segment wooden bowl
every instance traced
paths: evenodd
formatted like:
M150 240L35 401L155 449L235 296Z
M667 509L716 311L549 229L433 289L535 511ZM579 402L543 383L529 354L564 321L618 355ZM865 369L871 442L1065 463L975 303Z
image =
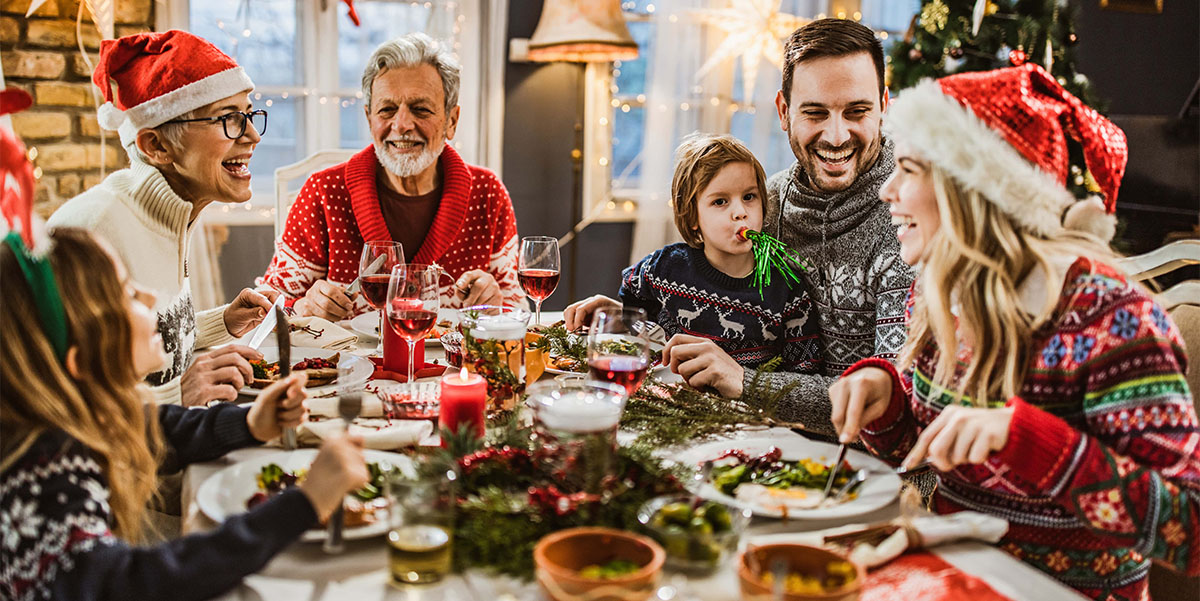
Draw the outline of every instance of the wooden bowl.
M822 548L805 545L786 544L749 545L738 560L738 574L743 601L771 601L777 599L772 588L761 581L763 572L770 571L777 560L784 561L788 572L815 575L823 575L828 564L833 561L848 561L845 556ZM851 562L855 572L854 580L840 589L819 593L782 593L783 601L855 601L859 599L861 588L866 576L866 570L859 564Z
M606 528L585 527L569 529L547 535L540 540L534 550L535 575L544 593L555 601L645 601L656 592L666 554L658 544L646 537L629 532ZM580 576L579 571L587 566L604 564L617 559L627 560L643 567L631 574L608 580L587 579Z

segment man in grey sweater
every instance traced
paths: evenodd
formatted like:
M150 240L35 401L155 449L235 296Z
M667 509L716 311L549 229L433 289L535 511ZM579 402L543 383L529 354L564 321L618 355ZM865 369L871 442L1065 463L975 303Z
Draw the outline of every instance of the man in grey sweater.
M780 238L812 265L806 275L817 311L825 358L823 374L762 373L740 367L709 340L682 335L673 338L665 353L690 385L713 387L724 396L737 397L755 379L775 390L792 386L782 406L781 418L803 423L809 432L832 437L828 388L852 363L867 357L893 358L904 343L903 314L905 298L914 276L899 256L899 246L886 205L879 199L878 190L895 169L891 143L882 137L880 126L887 104L882 47L871 29L851 20L825 19L812 22L792 33L785 48L782 86L776 100L781 125L797 160L791 167L772 176L767 183L769 197L764 229Z

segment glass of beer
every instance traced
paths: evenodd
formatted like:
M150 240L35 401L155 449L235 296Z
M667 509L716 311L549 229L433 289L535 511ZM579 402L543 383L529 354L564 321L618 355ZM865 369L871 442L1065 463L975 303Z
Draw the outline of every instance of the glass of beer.
M521 308L479 305L460 309L459 329L464 338L463 349L464 366L470 371L480 373L488 382L489 410L513 410L522 389L526 327L531 316L529 312ZM497 373L506 367L508 373Z
M390 501L388 542L389 568L393 582L403 584L422 584L440 581L451 571L452 559L456 472L454 463L433 456L419 455L414 457L412 463L396 467L387 476L387 493Z

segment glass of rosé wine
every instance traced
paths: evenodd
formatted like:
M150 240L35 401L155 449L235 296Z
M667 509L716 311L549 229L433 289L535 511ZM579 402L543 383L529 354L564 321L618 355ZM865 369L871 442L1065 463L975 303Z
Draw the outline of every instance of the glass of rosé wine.
M631 307L598 310L594 313L588 336L588 354L589 375L592 379L614 383L625 388L627 395L631 395L638 389L645 377L649 366L649 346L647 315L643 309Z
M416 342L425 338L436 323L440 304L439 278L442 272L440 267L422 264L401 264L395 266L391 271L386 298L386 313L388 325L396 335L405 340L408 345L408 382L410 393L414 392L414 369L413 358Z
M541 236L522 237L519 259L518 272L519 283L525 292L535 303L535 325L540 325L540 306L555 290L560 277L560 256L557 238Z

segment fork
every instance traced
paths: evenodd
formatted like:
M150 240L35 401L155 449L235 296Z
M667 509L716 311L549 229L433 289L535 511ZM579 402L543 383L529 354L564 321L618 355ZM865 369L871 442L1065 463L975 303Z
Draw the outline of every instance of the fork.
M343 523L344 507L339 505L331 516L327 526L327 536L322 549L327 553L338 554L344 550L343 539ZM347 431L351 422L359 416L362 408L362 392L348 392L339 396L338 403L338 412L343 421L343 432Z

